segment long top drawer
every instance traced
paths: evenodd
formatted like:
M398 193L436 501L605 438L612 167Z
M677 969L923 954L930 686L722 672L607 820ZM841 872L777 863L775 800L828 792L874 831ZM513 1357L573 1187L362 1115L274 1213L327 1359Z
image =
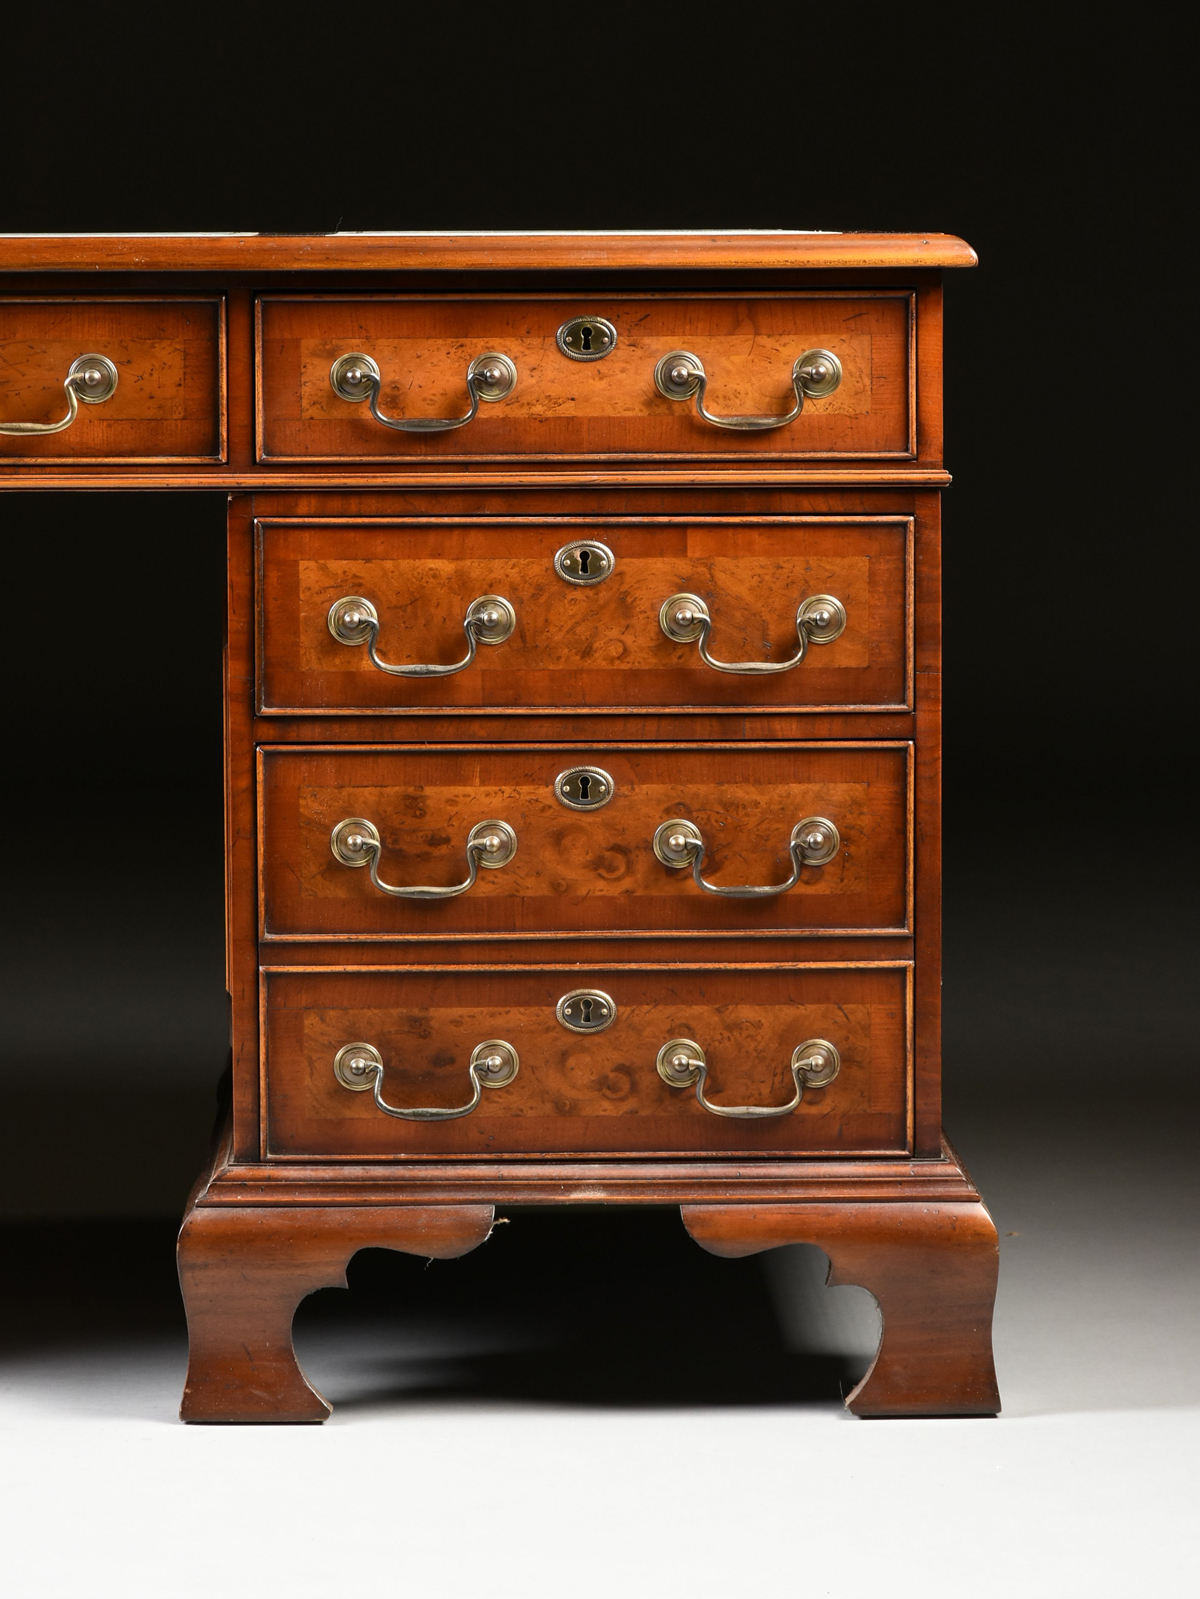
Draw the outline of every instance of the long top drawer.
M367 462L400 458L541 459L911 458L915 453L913 395L914 294L904 289L848 291L566 296L263 296L258 303L260 460ZM703 393L680 376L685 370L704 379Z

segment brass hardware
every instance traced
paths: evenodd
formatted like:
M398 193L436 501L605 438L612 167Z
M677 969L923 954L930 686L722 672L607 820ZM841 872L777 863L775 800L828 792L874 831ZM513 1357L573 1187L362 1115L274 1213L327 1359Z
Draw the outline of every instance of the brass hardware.
M830 595L811 596L801 601L796 614L796 625L799 647L795 655L781 662L723 662L710 655L708 645L711 629L711 616L705 601L697 595L685 592L670 596L660 607L659 620L663 633L675 643L699 642L699 653L706 665L719 671L745 675L759 675L783 672L803 663L810 643L822 645L831 642L841 635L847 623L847 614L840 600Z
M369 1043L351 1043L340 1049L334 1059L333 1068L335 1076L342 1086L354 1092L367 1091L372 1087L376 1076L383 1068L382 1055Z
M615 793L615 783L609 774L602 769L594 766L581 766L571 768L559 774L554 783L554 792L560 803L570 809L580 811L595 811L608 804Z
M559 576L569 583L580 586L590 586L600 583L610 576L615 566L615 556L608 546L597 540L576 540L562 547L554 556L554 567Z
M467 654L462 660L448 665L424 664L395 664L384 661L376 654L380 625L377 611L371 601L361 596L344 596L333 603L327 615L327 625L332 636L341 644L356 647L366 643L370 660L377 669L391 675L426 678L452 675L469 667L475 658L477 644L495 645L506 641L516 628L516 613L510 602L502 596L488 594L478 597L469 604L464 617L463 628L467 643Z
M118 371L113 362L103 355L87 354L77 358L71 363L64 381L64 390L68 408L68 416L54 423L23 422L0 423L0 434L25 436L54 434L66 430L76 419L80 399L89 405L102 403L111 397L118 385Z
M713 1103L704 1096L707 1067L705 1050L693 1040L682 1038L668 1041L658 1052L656 1064L659 1076L671 1087L682 1088L695 1084L697 1102L706 1110L721 1116L743 1119L773 1118L788 1114L801 1104L805 1087L812 1089L825 1087L837 1077L841 1064L839 1053L834 1045L825 1040L811 1039L794 1049L790 1065L795 1087L794 1097L783 1106L724 1106Z
M793 408L784 415L750 415L719 417L711 414L704 406L707 376L700 358L688 351L676 350L664 355L655 366L654 378L657 391L667 399L685 401L695 396L698 416L712 425L742 431L762 431L788 425L801 415L805 398L823 398L835 391L842 379L842 367L836 356L828 350L816 349L804 352L794 363L791 378L795 399Z
M353 868L369 866L371 883L381 892L396 897L420 900L438 900L458 896L473 887L480 866L489 869L500 869L514 858L518 844L516 832L503 820L488 820L475 825L469 833L466 842L468 876L464 882L447 887L397 886L380 881L378 871L382 848L379 832L371 821L361 818L347 818L337 824L332 831L330 841L331 851L340 864Z
M834 1045L822 1039L810 1039L799 1045L793 1053L791 1067L794 1073L799 1072L805 1086L813 1089L825 1087L837 1077L841 1064L840 1054Z
M468 1065L477 1071L484 1088L501 1088L511 1083L518 1073L520 1064L517 1049L503 1040L494 1039L484 1041L474 1048Z
M519 1057L515 1048L505 1040L492 1039L480 1043L473 1051L467 1067L473 1090L472 1099L464 1106L445 1108L399 1108L386 1103L382 1097L384 1065L380 1052L369 1043L353 1043L342 1047L335 1056L333 1066L334 1075L342 1086L354 1092L372 1091L377 1108L387 1115L404 1120L425 1121L456 1119L470 1113L478 1106L483 1088L501 1088L512 1082L519 1070Z
M705 1051L693 1041L685 1038L672 1039L662 1046L658 1053L656 1065L659 1076L671 1087L680 1088L692 1086L698 1079L700 1066L706 1062Z
M77 358L69 368L67 377L76 389L79 399L88 404L102 403L112 396L118 385L118 371L114 363L105 356L89 354Z
M652 841L655 855L669 870L691 868L694 881L705 892L730 898L764 898L786 892L796 885L804 866L824 866L837 855L841 847L840 835L834 823L823 817L808 817L797 823L790 834L789 847L793 868L791 876L783 884L760 886L750 885L723 887L709 883L701 874L706 848L700 829L690 820L677 818L666 821L657 828Z
M561 353L572 360L582 362L595 362L607 356L616 346L618 335L615 326L603 317L582 315L572 318L559 327L556 337L556 343Z
M478 394L480 400L491 403L504 399L516 385L517 375L515 364L507 355L499 352L489 352L472 360L468 369L467 382Z
M336 359L331 368L330 377L331 385L338 397L353 403L358 403L370 398L372 382L378 383L381 376L377 363L362 351L343 355Z
M672 351L662 357L656 365L654 376L656 388L666 399L683 400L695 395L705 377L703 366L697 357L686 351Z
M586 988L570 991L562 996L556 1005L556 1018L565 1028L573 1033L592 1034L606 1030L616 1018L618 1008L610 995L597 989Z
M655 855L661 863L672 869L681 869L692 865L697 849L703 850L703 839L699 828L687 819L674 819L661 824L655 832L652 843Z
M829 644L841 635L847 624L847 614L841 600L829 595L815 595L802 601L797 613L797 628L812 644Z
M711 619L707 606L703 599L693 594L682 592L668 597L662 604L659 615L660 626L665 635L675 643L690 643L702 638Z
M502 400L512 392L517 382L517 368L508 356L499 352L489 352L473 359L467 368L466 381L470 402L469 410L461 417L447 419L431 418L389 418L378 410L381 381L380 368L371 357L361 352L354 352L337 357L330 370L331 386L339 398L356 404L369 400L372 417L384 426L399 431L425 433L447 431L466 425L476 417L479 401L492 402Z

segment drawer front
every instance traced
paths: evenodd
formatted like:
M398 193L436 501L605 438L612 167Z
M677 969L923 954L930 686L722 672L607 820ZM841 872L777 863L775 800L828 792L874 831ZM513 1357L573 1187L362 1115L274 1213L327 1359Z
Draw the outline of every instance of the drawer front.
M220 297L160 300L110 299L0 299L0 459L86 460L111 462L225 460L224 304ZM81 400L74 420L60 431L5 433L9 425L46 427L67 418L70 405L63 386L74 363L84 356L98 356L112 366L92 365L103 377L98 390L80 382L73 385Z
M912 521L907 518L774 518L759 519L519 519L260 523L257 529L260 591L259 702L262 712L323 711L383 714L552 708L710 710L714 708L831 709L908 709ZM500 595L511 604L515 623L508 638L467 651L469 609L488 595ZM675 641L659 617L665 602L679 594L699 596L712 618L707 640ZM810 615L820 596L832 596L844 608L844 627L831 638L798 615L807 600ZM336 606L361 599L373 606L378 625L373 640L363 628L338 631ZM386 671L387 665L451 666L469 663L445 676L417 677ZM704 663L701 642L715 661L745 668L732 673ZM799 658L798 664L772 673L751 668Z
M506 1153L905 1152L909 1146L909 971L904 965L815 966L786 968L622 969L587 971L272 971L264 973L266 1147L271 1156L357 1159L439 1154L494 1156ZM698 1104L694 1085L672 1086L657 1070L661 1050L679 1039L701 1048L707 1068L701 1090L712 1105L785 1108L797 1093L791 1062L800 1046L823 1040L838 1052L838 1074L822 1088L801 1081L801 1102L781 1116L747 1118L722 1116ZM502 1061L501 1078L511 1070L511 1055L495 1052L496 1040L514 1053L518 1069L509 1082L480 1091L475 1109L453 1119L409 1121L383 1112L374 1101L375 1073L352 1070L369 1057L346 1046L369 1045L382 1067L379 1097L394 1109L460 1109L474 1098L471 1059ZM604 996L616 1014L603 1032L573 1033L558 1020L563 998L584 987ZM345 1079L334 1073L340 1051Z
M260 459L382 462L396 458L553 458L910 457L915 453L913 381L914 298L908 291L856 292L558 297L365 296L352 298L263 296L258 305ZM796 406L795 364L810 351L828 351L840 364L841 378L832 393L803 399L803 410L787 425L747 429L715 425L698 415L695 395L673 400L659 391L654 374L661 359L679 350L697 358L706 376L704 404L714 417L784 417ZM469 411L468 370L472 361L495 352L513 364L515 381L503 398L481 402L470 422L446 431L403 431L386 424L462 418ZM559 329L579 315L602 317L616 332L611 352L594 361L571 360L558 343ZM366 355L378 371L377 393L360 379L355 398L342 398L333 386L333 364L348 355Z
M877 743L865 746L813 745L469 749L425 747L270 747L260 751L261 904L263 937L368 939L570 935L905 931L909 920L909 745ZM705 847L700 876L715 888L795 885L767 897L724 897L699 886L693 872L694 844L683 845L681 864L669 867L655 852L655 836L668 821L659 848L693 831ZM508 851L475 846L476 880L461 894L431 898L392 897L371 880L397 887L455 888L469 880L469 838L502 840L501 822L515 834L515 853L503 864L486 867ZM807 861L826 852L790 842L800 823L808 840L824 831L833 850L823 865ZM573 809L583 798L578 769L590 770L585 804L609 796L598 809ZM374 829L378 845L359 847ZM331 846L337 828L342 860Z

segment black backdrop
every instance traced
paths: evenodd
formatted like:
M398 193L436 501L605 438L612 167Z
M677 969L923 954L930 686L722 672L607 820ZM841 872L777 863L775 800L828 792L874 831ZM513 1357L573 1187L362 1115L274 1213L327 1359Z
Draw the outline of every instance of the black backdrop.
M945 496L947 648L947 1113L973 1099L1010 1107L1052 1094L1128 1101L1129 1115L1180 1104L1192 1078L1184 1024L1184 859L1194 821L1181 780L1195 590L1185 565L1193 539L1175 466L1184 449L1179 404L1187 314L1172 201L1178 157L1168 88L1147 73L1147 41L1133 34L1056 34L1010 7L950 16L893 9L886 21L846 5L737 8L726 15L623 5L538 19L518 8L229 6L47 10L8 22L2 231L771 227L956 231L980 251L979 270L948 275L946 456L957 481ZM2 504L7 636L8 1000L0 1090L10 1131L0 1210L9 1215L176 1211L202 1152L224 1048L221 936L219 693L224 501L220 495L10 496Z

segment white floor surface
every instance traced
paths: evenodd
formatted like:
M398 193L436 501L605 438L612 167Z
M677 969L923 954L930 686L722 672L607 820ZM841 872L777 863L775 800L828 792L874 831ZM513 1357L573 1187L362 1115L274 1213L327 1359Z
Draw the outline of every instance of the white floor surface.
M437 1383L438 1361L503 1345L513 1334L479 1321L407 1333L369 1320L339 1328L300 1325L297 1343L306 1374L339 1407L325 1427L185 1428L175 1421L186 1351L176 1336L129 1342L70 1341L18 1353L0 1369L0 1580L7 1599L188 1599L228 1592L268 1599L397 1596L415 1599L817 1599L887 1599L943 1591L971 1599L1189 1599L1199 1592L1200 1314L1192 1161L1184 1140L1097 1133L1073 1165L1053 1164L1012 1129L980 1128L960 1137L1004 1235L995 1345L1006 1414L998 1420L855 1422L833 1404L604 1408L421 1395ZM811 1290L804 1252L778 1252L770 1276L782 1322L805 1344L804 1295ZM858 1290L834 1290L845 1310L826 1319L850 1349L872 1313Z

